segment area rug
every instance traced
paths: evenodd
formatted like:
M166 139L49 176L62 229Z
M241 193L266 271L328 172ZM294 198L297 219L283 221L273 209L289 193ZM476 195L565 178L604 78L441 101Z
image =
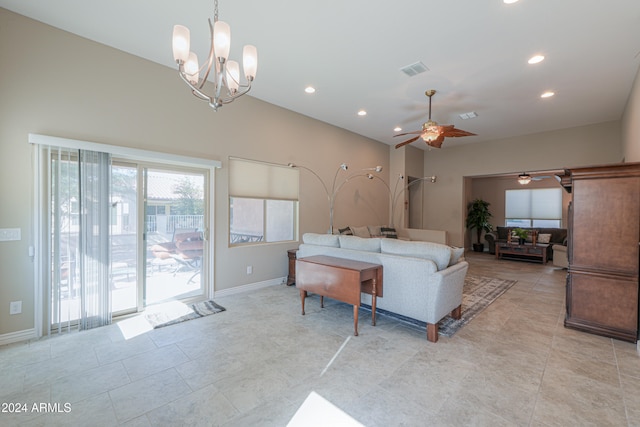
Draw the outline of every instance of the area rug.
M516 280L510 280L480 276L466 275L463 289L462 310L461 318L457 320L447 316L438 323L439 331L439 335L450 337L479 314L517 282ZM426 323L400 315L383 310L377 309L378 314L386 315L423 330L426 328ZM363 306L364 309L370 310L370 306Z
M219 305L212 300L186 305L175 301L167 304L163 304L154 308L151 312L145 314L145 318L150 325L155 329L210 315L225 311L225 308Z
M451 337L461 328L468 323L502 295L518 281L513 280L467 275L465 278L465 282L463 290L462 315L460 319L454 319L449 316L446 317L439 322L439 334L447 337Z

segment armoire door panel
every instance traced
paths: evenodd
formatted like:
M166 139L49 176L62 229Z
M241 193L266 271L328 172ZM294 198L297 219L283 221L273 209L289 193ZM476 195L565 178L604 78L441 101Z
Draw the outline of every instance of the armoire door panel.
M590 323L606 325L611 328L637 332L638 324L638 280L633 280L579 272L571 272L570 295L571 302L568 317L574 320L583 320Z
M609 270L633 275L639 272L639 255L640 221L637 214L640 210L640 180L637 176L602 180L591 179L577 180L573 185L572 252L572 260L575 265L587 265L599 270Z

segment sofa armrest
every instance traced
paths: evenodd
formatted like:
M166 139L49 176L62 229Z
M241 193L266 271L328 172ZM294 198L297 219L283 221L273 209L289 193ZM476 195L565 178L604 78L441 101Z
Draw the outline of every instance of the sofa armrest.
M461 261L456 264L435 273L433 279L429 285L429 294L426 302L428 316L427 323L437 323L453 310L462 304L464 282L468 269L469 265L467 261Z
M486 242L487 242L490 255L491 254L495 254L495 245L497 238L497 232L493 231L491 232L485 233L484 237Z

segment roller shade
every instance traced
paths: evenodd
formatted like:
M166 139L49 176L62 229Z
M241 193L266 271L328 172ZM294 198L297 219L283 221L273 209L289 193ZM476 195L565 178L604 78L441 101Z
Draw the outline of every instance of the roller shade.
M558 188L550 188L547 189L506 190L505 197L505 217L509 219L539 219L562 220L562 190Z
M290 200L297 201L299 189L299 172L297 169L279 165L236 158L229 158L229 197L235 197L269 199L280 200Z

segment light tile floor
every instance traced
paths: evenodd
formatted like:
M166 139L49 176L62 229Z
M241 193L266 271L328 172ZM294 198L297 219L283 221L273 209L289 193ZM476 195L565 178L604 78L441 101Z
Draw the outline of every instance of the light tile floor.
M308 425L333 415L364 426L450 426L473 425L502 426L611 426L640 425L640 359L636 345L563 328L565 271L546 265L496 259L488 254L468 254L470 274L515 279L519 282L453 337L441 337L437 344L427 342L425 333L381 315L374 329L365 311L360 315L360 336L352 337L352 308L329 300L321 311L316 296L307 301L307 316L300 315L300 299L295 287L279 286L216 299L227 312L124 338L121 322L99 329L0 347L0 425L38 426L177 426L267 426ZM26 413L15 413L15 403L27 403ZM33 404L46 404L35 412Z

